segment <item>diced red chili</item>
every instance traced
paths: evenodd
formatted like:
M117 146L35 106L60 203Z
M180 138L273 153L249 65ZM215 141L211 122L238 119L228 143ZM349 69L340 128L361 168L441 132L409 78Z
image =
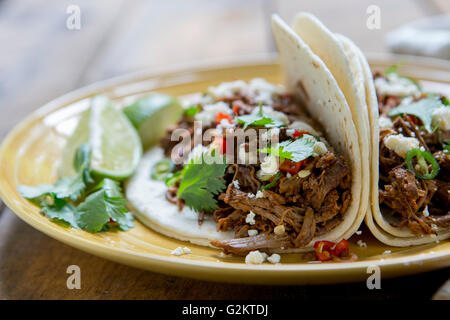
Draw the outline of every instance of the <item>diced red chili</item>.
M324 240L322 241L318 241L314 243L314 245L316 256L319 261L327 261L332 259L332 256L330 252L331 248L334 246L334 242Z
M232 122L231 117L227 114L220 112L218 113L217 113L215 117L216 118L216 122L218 125L221 121L221 120L225 119L231 124Z
M334 257L339 257L343 254L349 251L349 242L345 239L343 239L337 243L332 242L324 240L315 242L314 247L317 259L320 261L326 261L330 260Z
M304 135L304 134L308 134L308 132L306 131L301 131L295 130L295 131L292 136L294 139L295 137L295 139L300 137Z
M234 114L238 116L239 114L240 109L238 105L234 104L233 103L232 109L234 113Z
M297 173L306 160L307 159L298 162L294 162L288 159L286 159L280 164L279 168L281 171L292 174L293 175Z
M340 256L344 253L349 251L349 244L347 240L346 239L342 239L342 240L338 242L332 250L331 252L333 256L339 257Z

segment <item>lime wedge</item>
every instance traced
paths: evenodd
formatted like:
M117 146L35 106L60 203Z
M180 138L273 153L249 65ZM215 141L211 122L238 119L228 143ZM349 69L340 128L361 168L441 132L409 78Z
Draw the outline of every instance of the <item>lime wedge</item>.
M119 180L125 179L133 173L139 163L142 153L142 147L140 139L134 127L121 111L116 109L106 97L102 96L97 96L92 99L91 107L82 114L78 125L74 133L68 141L63 154L63 158L60 170L60 176L71 176L74 174L73 163L76 150L81 144L88 142L92 149L91 170L94 175Z
M157 143L157 142L164 134L168 126L176 122L182 116L183 109L178 100L168 95L155 93L139 99L129 106L125 107L123 111L137 129L141 138L144 148L147 148Z

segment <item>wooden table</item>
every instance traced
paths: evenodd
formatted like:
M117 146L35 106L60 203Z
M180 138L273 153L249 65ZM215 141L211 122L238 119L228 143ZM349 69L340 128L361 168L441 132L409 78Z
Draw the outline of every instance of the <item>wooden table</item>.
M289 21L298 10L313 12L331 28L350 37L365 51L387 51L382 41L386 32L413 19L449 11L449 6L447 1L372 0L328 1L306 0L299 1L239 0L218 1L196 0L185 1L95 0L52 1L44 0L0 0L0 42L2 46L0 64L0 140L17 123L33 110L57 96L95 81L137 70L217 57L238 56L275 51L270 31L269 19L271 13L276 12ZM365 283L318 287L283 287L222 284L165 276L128 267L95 257L62 244L33 229L21 221L8 209L0 211L0 299L240 299L331 298L335 297L364 298L429 298L448 277L449 271L445 270L404 278L382 281L382 290L367 290ZM79 265L82 271L82 289L69 291L66 286L66 267L73 264ZM366 29L366 9L372 3L381 8L381 30ZM81 30L66 29L67 10L68 5L78 5L81 11Z

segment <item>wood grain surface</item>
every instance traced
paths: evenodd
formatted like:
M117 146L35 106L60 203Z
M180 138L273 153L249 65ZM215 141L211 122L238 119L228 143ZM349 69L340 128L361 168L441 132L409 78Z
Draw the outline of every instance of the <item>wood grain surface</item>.
M25 0L0 0L0 42L2 46L0 64L0 140L17 123L33 110L62 94L95 81L144 68L159 67L216 57L238 56L275 51L268 22L270 14L276 12L289 21L298 10L309 11L315 14L334 30L350 37L365 51L386 51L383 39L386 33L396 27L413 19L441 13L450 9L445 1L379 0L318 1L314 0L289 1L251 0L246 1L230 0L213 1L201 0L142 1L138 0L73 0L69 1ZM358 299L371 298L429 298L449 277L449 269L410 277L382 281L382 290L368 290L365 283L315 287L283 287L222 284L165 276L124 266L89 255L58 242L33 229L21 221L8 209L3 210L0 201L0 299L287 299L300 298L309 299L343 297ZM370 4L377 4L381 8L382 26L380 30L369 30L365 27L366 9ZM66 7L77 4L81 10L81 30L67 30L66 25ZM66 270L69 265L80 265L82 278L80 290L69 290L66 285L67 275Z

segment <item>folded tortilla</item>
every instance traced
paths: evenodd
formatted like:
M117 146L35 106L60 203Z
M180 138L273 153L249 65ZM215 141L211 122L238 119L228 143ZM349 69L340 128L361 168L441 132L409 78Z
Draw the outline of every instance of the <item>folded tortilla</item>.
M347 83L349 88L342 89L333 73L321 57L290 27L275 14L272 18L273 33L280 55L280 61L285 77L286 91L294 95L301 101L312 118L321 124L326 138L336 152L347 159L352 173L351 202L340 223L329 232L315 238L305 247L284 250L280 248L269 250L275 252L302 252L312 250L314 242L321 240L339 241L343 238L347 239L357 231L367 211L369 190L368 167L368 145L362 144L366 155L363 160L358 133L365 137L369 134L363 132L364 124L355 126L352 111L365 108L365 86L359 87L354 95L350 79ZM136 173L126 184L126 195L129 202L134 208L138 218L149 227L167 236L201 245L210 246L210 241L234 239L234 232L216 231L217 223L207 214L203 223L199 226L197 213L186 207L180 212L176 206L165 200L164 195L166 188L163 182L150 180L150 172L154 164L163 157L162 150L155 147L145 155ZM339 45L341 62L346 63L346 71L356 77L355 72L347 58L343 46ZM369 122L366 117L363 121Z

